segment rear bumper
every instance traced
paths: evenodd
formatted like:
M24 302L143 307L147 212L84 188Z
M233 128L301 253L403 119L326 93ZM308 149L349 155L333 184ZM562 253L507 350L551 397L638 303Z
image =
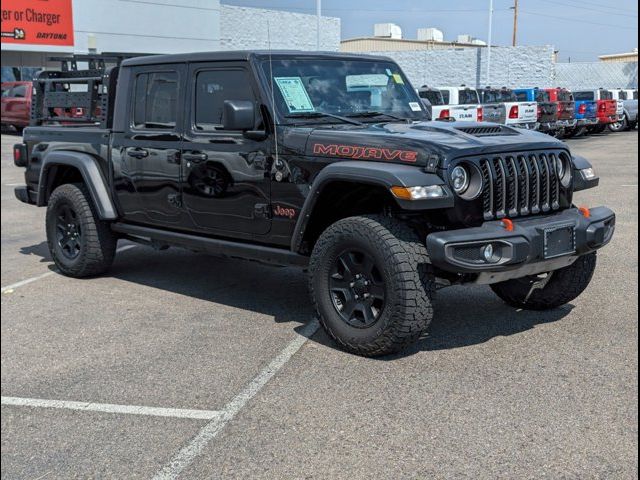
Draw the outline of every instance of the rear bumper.
M618 121L618 117L616 113L615 115L601 116L598 117L598 123L601 124L607 124L614 123Z
M585 118L577 119L577 121L576 126L587 126L594 125L598 124L598 119L594 117L592 118Z
M558 127L566 127L570 128L576 126L577 120L575 119L565 119L563 120L558 120L556 123Z
M536 130L539 128L539 124L536 122L527 122L523 123L510 123L512 124L507 123L506 125L510 127L526 129L531 130Z
M553 131L557 130L558 127L556 122L552 122L542 122L537 125L539 125L538 130L542 132Z
M476 283L488 284L562 268L571 264L580 256L593 252L610 242L615 230L615 214L608 207L591 208L589 219L574 208L551 215L514 220L514 231L507 231L501 222L497 221L486 222L480 227L433 233L427 236L426 243L431 262L436 266L444 270L457 273L478 273ZM565 229L572 232L573 238L568 234L569 243L557 255L553 238L546 240L550 233L559 229ZM495 254L490 261L485 260L483 254L484 248L488 244L492 245Z
M24 203L36 205L37 201L37 193L31 191L25 186L15 187L14 191L15 197L19 200Z

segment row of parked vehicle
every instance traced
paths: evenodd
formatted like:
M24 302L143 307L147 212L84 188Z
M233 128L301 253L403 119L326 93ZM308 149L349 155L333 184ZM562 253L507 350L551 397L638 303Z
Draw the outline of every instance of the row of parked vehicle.
M565 88L522 88L516 89L487 87L476 89L465 86L455 87L430 87L425 85L418 90L418 94L435 120L478 121L493 122L515 127L541 131L559 138L578 136L588 133L601 133L608 129L612 131L620 131L637 128L638 120L638 90L628 89L592 89L573 92Z

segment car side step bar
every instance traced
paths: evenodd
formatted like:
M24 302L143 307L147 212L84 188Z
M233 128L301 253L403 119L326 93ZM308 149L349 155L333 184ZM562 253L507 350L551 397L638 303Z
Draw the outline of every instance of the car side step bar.
M182 247L197 251L201 251L213 255L250 260L274 265L287 266L307 267L310 258L288 250L259 245L249 244L170 231L122 223L114 223L111 227L114 232L125 234L127 239L147 244L156 243Z

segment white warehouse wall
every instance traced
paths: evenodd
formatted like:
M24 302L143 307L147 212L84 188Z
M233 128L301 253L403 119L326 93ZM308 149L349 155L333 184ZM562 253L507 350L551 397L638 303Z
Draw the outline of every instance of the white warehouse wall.
M147 0L143 1L129 0L73 0L73 9L75 44L75 53L87 52L90 46L90 35L94 35L96 51L142 53L176 53L211 50L218 50L220 46L220 0Z
M283 11L221 5L221 48L228 50L269 49L269 35L271 49L284 49L317 50L317 20L315 15L302 14ZM321 21L320 50L327 51L338 51L340 43L340 18L322 16Z

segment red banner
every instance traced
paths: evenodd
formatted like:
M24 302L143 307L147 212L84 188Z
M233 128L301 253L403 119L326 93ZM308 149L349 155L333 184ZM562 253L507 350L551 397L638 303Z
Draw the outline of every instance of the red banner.
M72 6L72 0L2 0L1 29L1 43L6 44L29 44L59 46L74 46Z

